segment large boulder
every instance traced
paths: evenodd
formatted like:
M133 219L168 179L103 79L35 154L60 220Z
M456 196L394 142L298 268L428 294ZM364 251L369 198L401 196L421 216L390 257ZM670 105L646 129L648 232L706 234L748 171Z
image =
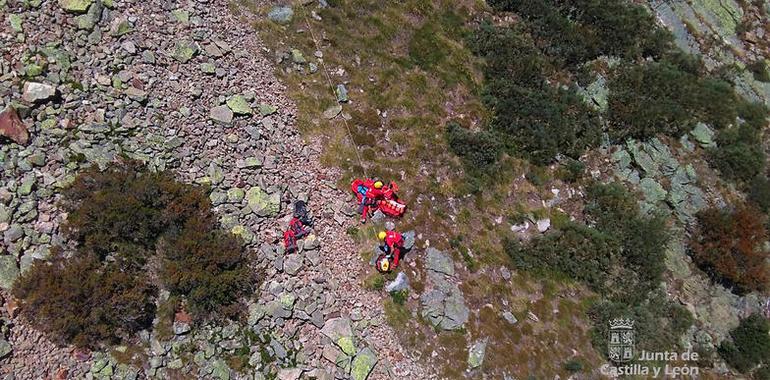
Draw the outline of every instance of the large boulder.
M48 84L33 82L25 82L23 89L22 99L29 103L34 103L47 101L55 96L57 91L56 87Z
M321 330L321 333L331 339L346 355L354 355L356 351L353 339L353 333L351 325L351 321L347 318L341 317L327 320Z
M714 131L704 123L698 123L694 129L690 133L699 145L704 148L708 148L712 147L716 145L714 141Z
M397 292L408 289L409 285L408 279L404 272L399 272L395 280L391 282L386 285L386 291L391 292L389 293Z
M288 24L292 21L294 13L293 8L286 6L274 6L268 13L268 19L276 23L284 25Z
M651 178L647 177L642 179L640 183L641 190L645 197L645 199L648 203L653 204L666 199L667 192L660 183Z
M433 325L445 330L456 330L462 328L468 320L470 312L465 303L461 290L455 285L447 282L439 280L432 290L422 294L421 298L422 310L422 316L428 320Z
M23 145L29 143L29 134L26 127L20 119L15 109L11 106L8 106L0 115L0 136L4 136L17 143Z
M427 249L426 269L436 272L445 274L450 276L454 275L454 265L452 260L447 255L436 249L432 247Z
M460 290L455 287L448 297L445 300L444 317L439 326L446 330L456 330L462 328L469 318L470 313Z

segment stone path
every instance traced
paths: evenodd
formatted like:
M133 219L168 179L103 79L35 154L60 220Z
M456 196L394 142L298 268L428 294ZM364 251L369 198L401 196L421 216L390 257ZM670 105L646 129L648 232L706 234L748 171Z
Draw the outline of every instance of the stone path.
M4 142L0 146L0 219L2 279L12 281L17 269L25 270L35 260L45 260L51 247L64 242L58 228L64 216L56 206L60 191L84 165L106 165L120 154L147 162L152 168L173 170L185 181L212 185L211 199L224 227L243 237L257 254L255 269L264 272L263 283L244 323L190 328L183 316L177 316L174 338L165 341L150 333L141 333L137 343L145 349L146 363L134 366L119 363L114 354L80 353L68 348L56 348L17 317L2 310L5 338L13 348L0 361L0 374L13 374L18 378L68 377L121 378L162 378L181 373L203 378L259 378L276 373L280 379L313 378L429 378L429 371L414 363L385 322L379 294L363 290L359 284L368 270L344 230L355 222L348 206L353 199L343 190L334 189L339 172L319 166L320 144L305 144L294 127L296 108L284 95L285 88L273 77L271 63L260 54L264 48L254 31L231 15L224 1L39 0L1 5L7 15L0 30L0 110L12 104L31 133L29 145ZM285 255L278 243L292 200L307 199L316 218L315 236L307 239L299 254ZM251 368L245 375L232 370L233 356L243 355Z

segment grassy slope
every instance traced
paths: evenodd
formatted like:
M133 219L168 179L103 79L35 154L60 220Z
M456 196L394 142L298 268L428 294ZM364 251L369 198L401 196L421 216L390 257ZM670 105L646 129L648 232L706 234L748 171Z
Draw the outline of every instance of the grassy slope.
M333 7L319 12L322 22L312 20L309 9L295 8L294 22L285 28L266 21L255 22L273 56L298 48L310 62L318 62L313 56L315 46L307 30L306 16L322 46L323 58L335 84L346 83L352 102L345 107L354 141L364 159L368 174L398 181L411 210L399 225L400 230L414 228L435 246L449 251L469 269L463 272L463 290L474 314L466 330L458 333L437 333L412 314L420 308L413 298L404 307L384 298L389 323L398 326L402 343L447 378L464 378L468 343L489 335L486 363L480 372L497 378L506 373L518 378L566 376L562 366L577 351L586 368L596 368L601 356L591 347L585 315L587 291L550 279L541 284L515 273L511 284L503 282L494 270L507 262L498 239L506 233L506 223L496 223L495 218L540 210L540 200L548 191L535 188L521 178L527 164L512 160L496 183L472 195L458 159L448 151L444 137L445 122L453 118L472 128L487 117L480 101L481 76L478 62L463 44L464 34L478 15L487 10L476 1L416 0L397 2L334 0ZM290 61L282 63L278 74L299 106L299 125L309 140L320 138L326 143L325 164L342 168L345 176L340 185L346 187L349 179L362 175L353 146L341 121L327 121L320 113L335 103L323 73L309 74L286 69L294 66ZM362 252L372 245L373 227L351 232L360 238ZM502 310L510 309L521 322L512 327L499 316ZM418 292L424 287L420 271L409 273ZM528 310L540 317L539 323L527 319ZM251 10L264 15L267 11L253 6Z

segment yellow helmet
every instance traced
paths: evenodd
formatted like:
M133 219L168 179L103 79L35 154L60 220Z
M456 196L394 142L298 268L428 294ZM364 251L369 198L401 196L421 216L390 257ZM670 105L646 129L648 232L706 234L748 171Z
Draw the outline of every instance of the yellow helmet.
M380 270L384 272L387 272L389 269L389 260L386 258L382 258L384 259L380 260Z
M385 240L385 239L387 235L385 231L382 231L378 233L378 236L379 240Z
M377 181L374 183L374 187L377 189L381 189L383 187L383 183L381 181Z

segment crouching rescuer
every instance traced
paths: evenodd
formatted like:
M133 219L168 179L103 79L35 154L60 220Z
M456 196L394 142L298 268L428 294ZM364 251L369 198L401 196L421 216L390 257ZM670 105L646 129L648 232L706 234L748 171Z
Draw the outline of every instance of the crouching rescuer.
M297 245L297 241L305 237L309 234L314 222L307 210L307 204L303 201L297 201L294 205L294 212L288 228L284 233L284 245L287 253L293 253L298 249Z
M376 267L379 272L383 273L387 273L398 267L400 259L405 252L404 245L404 240L401 234L395 231L381 231L378 235L380 242L379 248L381 252L376 261Z

